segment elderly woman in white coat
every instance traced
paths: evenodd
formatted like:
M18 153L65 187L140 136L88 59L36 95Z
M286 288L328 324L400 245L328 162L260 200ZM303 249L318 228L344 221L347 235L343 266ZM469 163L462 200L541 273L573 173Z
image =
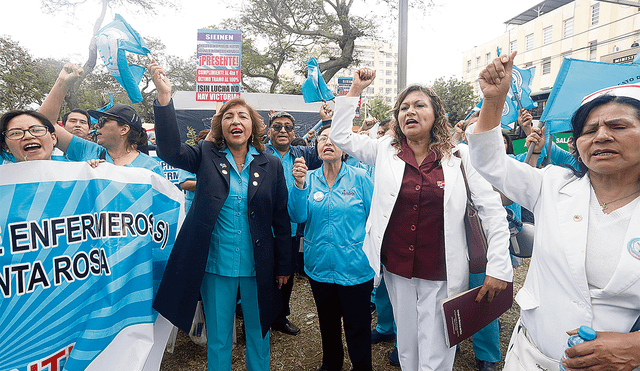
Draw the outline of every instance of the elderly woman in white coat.
M455 146L451 137L442 102L432 90L418 85L410 86L400 94L393 111L398 124L393 135L376 139L352 133L351 129L359 94L375 79L375 71L366 68L356 71L348 96L337 98L334 118L330 139L351 156L375 168L375 184L370 215L367 222L364 249L375 272L379 276L381 259L385 266L384 275L397 326L397 338L400 364L404 371L419 370L451 370L456 350L446 345L440 300L466 290L468 286L469 265L464 222L466 191L460 164L464 164L474 202L480 209L479 213L489 242L487 276L477 300L485 296L490 300L507 286L513 275L508 250L509 233L506 222L506 215L498 194L475 171L469 162L466 145Z
M630 332L640 314L640 85L618 86L595 93L584 100L572 118L573 134L580 170L575 172L556 166L536 169L509 158L505 153L501 138L499 122L509 83L515 54L497 58L480 74L479 81L484 94L484 100L478 123L467 130L473 165L488 181L512 200L533 211L536 219L533 254L524 286L517 294L516 299L521 308L521 318L514 331L504 370L557 369L569 336L582 324L597 330L597 339L566 349L567 359L562 363L571 369L608 370L630 370L640 366L640 332Z

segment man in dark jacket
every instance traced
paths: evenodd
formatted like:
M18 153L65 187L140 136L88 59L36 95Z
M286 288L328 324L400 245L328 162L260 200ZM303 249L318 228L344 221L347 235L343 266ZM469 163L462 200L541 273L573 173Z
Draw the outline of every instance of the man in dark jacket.
M295 119L290 113L283 111L279 111L274 113L270 116L268 134L270 142L266 146L265 152L271 154L280 159L284 170L287 187L290 188L295 186L295 181L292 174L293 163L296 158L300 157L304 158L309 170L317 169L322 165L322 161L318 157L317 152L314 147L308 146L291 146L291 143L296 136L294 127ZM272 325L272 329L291 335L296 335L300 332L299 328L288 320L287 317L290 313L290 300L293 287L293 276L291 276L287 283L282 286L283 309ZM300 245L300 237L296 235L296 223L291 223L292 241L292 247L294 270ZM326 114L324 117L321 109L321 116L324 125ZM330 124L330 119L325 124Z

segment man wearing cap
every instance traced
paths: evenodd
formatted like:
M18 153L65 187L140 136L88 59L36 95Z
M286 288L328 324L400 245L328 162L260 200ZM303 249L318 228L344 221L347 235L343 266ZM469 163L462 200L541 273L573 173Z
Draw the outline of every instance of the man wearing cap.
M296 158L300 157L304 158L309 170L317 169L322 165L322 161L319 159L315 148L308 146L291 146L292 140L296 137L294 127L295 119L290 113L283 111L279 111L274 113L270 116L268 134L270 141L266 146L266 152L275 156L280 159L284 169L285 177L288 189L295 186L295 180L292 173L293 165ZM293 275L286 284L282 286L283 309L272 325L272 329L291 335L296 335L301 331L298 327L290 322L287 317L290 313L290 309L289 305L293 286ZM297 224L291 223L293 256L297 256L300 244L300 239L297 235ZM293 260L295 266L296 259ZM331 123L330 119L327 124Z
M90 130L90 124L91 122L89 114L85 110L81 109L74 109L64 115L62 120L62 124L66 131L81 138L89 140L91 139L89 134Z

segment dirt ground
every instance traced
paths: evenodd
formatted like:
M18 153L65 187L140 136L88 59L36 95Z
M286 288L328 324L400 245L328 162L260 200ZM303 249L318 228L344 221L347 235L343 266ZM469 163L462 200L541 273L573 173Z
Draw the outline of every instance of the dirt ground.
M270 335L271 349L271 370L314 370L318 370L322 361L322 353L317 315L315 305L309 283L305 277L297 275L293 290L290 320L301 328L301 332L296 337L272 331ZM165 352L161 367L161 371L207 371L206 349L193 343L185 332L179 331L173 354ZM393 349L395 343L380 343L372 345L373 365L374 370L385 371L399 371L400 367L392 366L388 360L388 356ZM500 335L503 361L505 352L512 331L519 314L519 308L514 300L514 306L500 318L501 326ZM461 350L456 359L453 370L460 371L477 370L471 340L467 339L461 345ZM245 350L244 338L242 332L241 319L236 324L238 335L238 343L234 347L232 355L232 371L246 370L244 358ZM529 262L526 258L524 264L516 269L514 275L514 296L523 284ZM351 370L345 344L345 362L342 370ZM375 314L372 321L372 328L375 328ZM502 361L497 368L502 370Z

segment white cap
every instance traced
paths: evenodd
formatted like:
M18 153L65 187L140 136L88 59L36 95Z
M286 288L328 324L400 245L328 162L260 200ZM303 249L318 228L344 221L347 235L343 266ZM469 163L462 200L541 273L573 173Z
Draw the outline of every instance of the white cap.
M581 103L581 106L601 96L608 95L614 96L627 97L635 99L640 101L640 85L636 84L632 84L630 85L619 85L603 89L602 89L584 97Z

